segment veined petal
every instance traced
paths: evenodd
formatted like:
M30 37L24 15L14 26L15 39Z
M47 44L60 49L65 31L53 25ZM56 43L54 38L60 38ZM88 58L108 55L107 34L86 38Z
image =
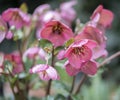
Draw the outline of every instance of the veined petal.
M84 63L81 68L81 71L85 73L85 74L92 75L96 74L97 72L97 66L96 62L92 61L88 61Z
M44 64L41 64L33 66L30 70L30 73L38 73L46 70L49 66Z
M71 66L69 62L68 61L65 65L66 73L67 71L68 75L73 76L80 72L80 70L75 68L76 67Z
M58 74L57 73L57 72L53 67L49 66L49 67L46 71L49 77L54 80L58 80L59 78Z

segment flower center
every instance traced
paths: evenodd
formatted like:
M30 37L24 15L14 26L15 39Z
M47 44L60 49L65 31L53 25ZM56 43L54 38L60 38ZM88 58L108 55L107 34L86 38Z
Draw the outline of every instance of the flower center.
M56 34L61 34L63 30L61 26L59 25L61 24L56 24L58 25L53 26L52 32Z
M84 51L85 47L83 46L81 47L75 47L73 51L73 53L79 55L83 54L84 56Z

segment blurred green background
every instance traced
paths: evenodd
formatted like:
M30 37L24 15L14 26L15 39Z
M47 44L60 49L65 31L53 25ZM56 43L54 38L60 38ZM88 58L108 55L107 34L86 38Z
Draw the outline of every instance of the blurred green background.
M92 84L89 86L83 86L82 91L84 92L79 96L83 98L80 100L120 100L120 57L116 57L118 58L114 59L102 69L105 70L101 73L103 74L99 74L89 80ZM78 0L78 2L76 6L74 7L77 13L77 18L79 18L83 24L89 20L89 18L98 5L102 4L104 7L105 8L111 10L114 14L114 19L111 28L106 31L106 35L108 39L107 44L107 49L109 53L108 57L109 56L120 50L120 10L120 0ZM18 7L24 2L27 4L29 13L33 13L34 9L40 5L46 3L51 5L52 9L58 8L60 4L66 1L71 1L69 0L0 0L0 14L5 10L8 8L13 7ZM0 45L0 51L9 52L11 52L13 49L15 44L13 44L13 41L4 40ZM7 49L10 48L12 49ZM78 98L80 97L75 97ZM96 98L95 96L96 94ZM103 96L104 94L104 98Z

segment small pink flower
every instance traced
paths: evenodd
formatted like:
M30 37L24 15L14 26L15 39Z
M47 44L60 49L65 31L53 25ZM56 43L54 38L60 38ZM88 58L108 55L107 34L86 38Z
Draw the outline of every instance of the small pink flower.
M43 64L38 64L40 65L35 65L34 67L30 69L30 73L37 73L42 80L51 80L49 79L58 80L59 78L59 77L56 70L51 66Z
M81 66L83 62L89 61L92 57L92 49L96 46L96 42L86 39L82 39L84 40L76 41L70 45L68 49L66 50L65 57L68 58L69 63L77 69L79 69Z
M72 37L73 37L73 33L71 29L62 23L58 21L51 21L47 23L46 23L44 28L42 30L40 36L41 34L41 37L50 41L54 44L55 47L60 46L61 46L65 43L64 42L68 40Z
M5 21L9 23L10 26L14 25L17 29L22 28L22 26L27 25L31 24L30 23L30 16L20 10L21 9L15 8L10 8L8 9L2 13L2 17Z
M7 25L4 20L3 20L1 16L0 17L0 44L4 39L8 30Z
M23 59L25 59L25 57L27 57L31 59L33 59L37 56L38 56L43 60L45 60L46 55L47 55L45 51L41 48L36 47L32 47L30 48L29 48L25 51L23 55Z
M104 9L102 5L99 5L96 9L92 15L90 19L94 22L99 24L100 25L101 25L106 28L110 26L112 22L114 16L112 12L110 10Z
M32 48L28 48L25 52L24 51L23 58L26 57L33 59L38 53L39 52L39 48L37 47L30 47Z

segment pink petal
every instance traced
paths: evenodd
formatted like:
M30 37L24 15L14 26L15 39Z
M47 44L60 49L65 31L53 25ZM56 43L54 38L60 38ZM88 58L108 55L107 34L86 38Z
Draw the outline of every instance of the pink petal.
M67 75L73 76L79 73L80 71L81 70L74 68L76 67L72 67L69 63L69 61L65 66L66 72L69 74Z
M48 68L48 65L42 64L37 65L34 66L30 69L30 73L38 73L44 71Z
M49 67L46 71L49 77L54 80L58 80L59 78L58 74L57 73L57 72L53 67L49 66Z
M59 52L57 56L58 59L60 60L64 59L65 51L66 50L63 50L59 51Z
M88 61L86 62L85 62L81 68L81 71L89 75L93 75L97 73L97 64L93 61Z
M111 24L113 20L114 15L113 14L111 11L105 9L103 10L102 10L100 18L99 23L105 27L109 27Z

